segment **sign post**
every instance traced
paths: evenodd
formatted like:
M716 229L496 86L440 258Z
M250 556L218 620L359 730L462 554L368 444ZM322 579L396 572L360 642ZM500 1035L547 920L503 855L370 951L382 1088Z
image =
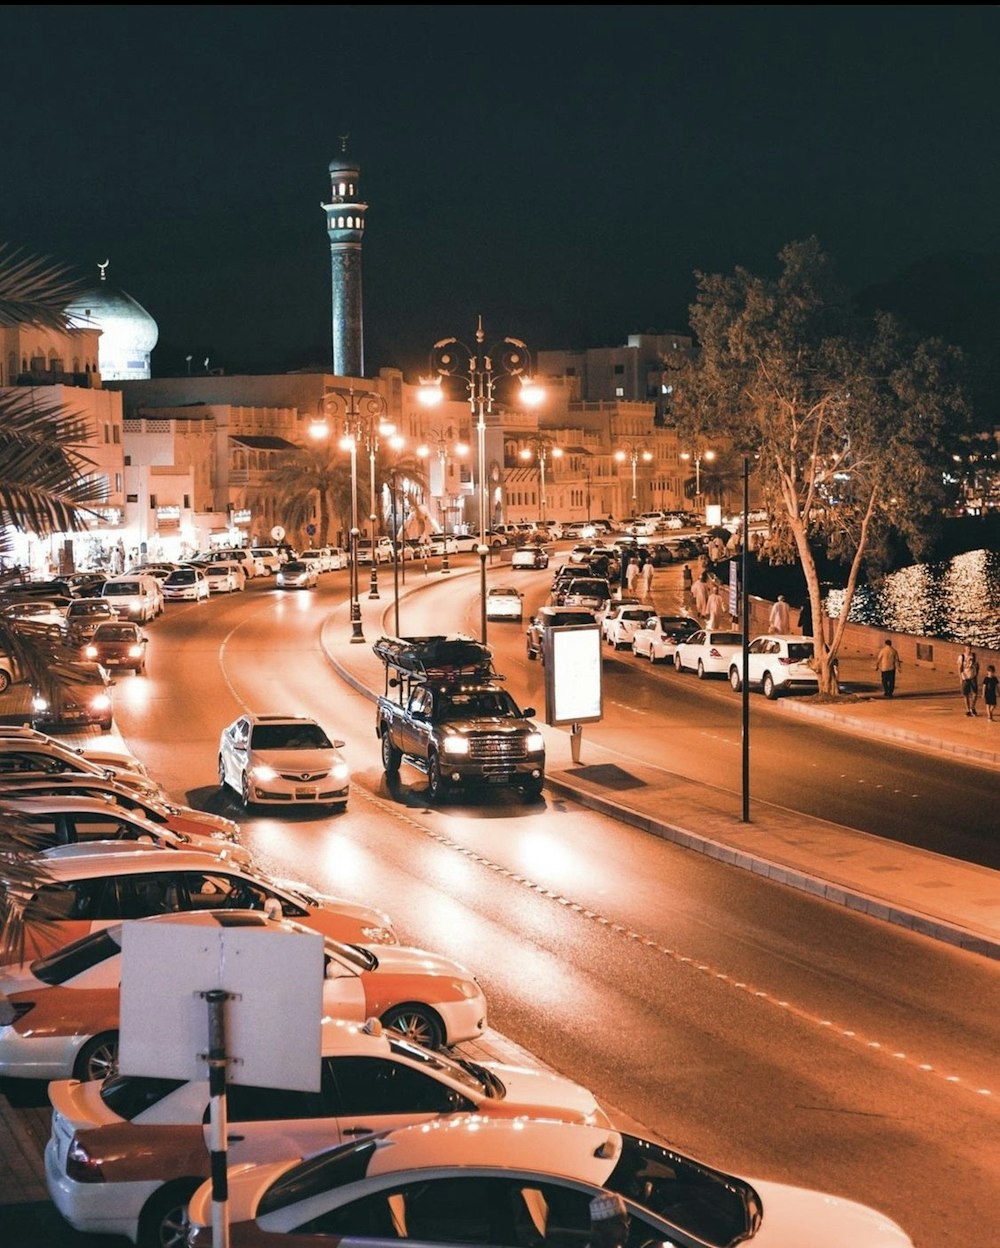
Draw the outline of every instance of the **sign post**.
M551 726L570 725L571 759L576 766L581 762L583 723L599 721L603 717L601 636L599 625L595 624L556 626L546 630L543 640L543 661L545 673L546 723Z

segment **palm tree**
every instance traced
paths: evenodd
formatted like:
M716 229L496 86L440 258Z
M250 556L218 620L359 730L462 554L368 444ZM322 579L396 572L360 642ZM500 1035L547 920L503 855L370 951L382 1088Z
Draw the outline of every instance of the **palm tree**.
M0 389L0 559L13 554L12 531L16 527L42 536L85 529L88 509L105 501L105 483L91 472L93 465L82 450L91 436L87 416L51 399L40 398L35 388ZM0 245L0 328L30 325L64 332L68 326L64 309L83 295L87 285L53 262ZM0 812L0 957L5 961L23 959L24 933L19 896L46 878L44 867L32 855L36 844L32 832L11 816ZM58 697L51 653L0 618L0 647L13 657L27 680L49 696Z
M277 492L286 531L301 534L318 510L319 523L316 545L328 546L331 523L335 516L344 532L350 528L351 504L351 476L349 460L346 454L327 438L312 445L299 447L281 454L267 477L267 484Z

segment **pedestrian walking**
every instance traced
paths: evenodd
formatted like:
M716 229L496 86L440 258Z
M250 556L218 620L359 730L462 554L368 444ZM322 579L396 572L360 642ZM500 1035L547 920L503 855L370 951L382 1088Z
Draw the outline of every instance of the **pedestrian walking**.
M979 695L979 666L978 659L970 644L965 644L959 658L958 668L961 684L961 691L966 704L966 716L978 716L976 708Z
M702 573L692 584L692 594L695 610L698 616L703 618L706 614L709 595L709 584L706 572Z
M706 627L710 630L723 628L728 620L727 605L719 585L717 584L712 588L707 601L707 618Z
M645 602L652 602L652 586L654 574L654 567L652 559L648 558L642 567L639 582L641 599Z
M892 698L894 694L896 675L897 671L902 668L902 661L891 640L886 638L876 657L875 670L880 674L884 697Z
M799 612L798 623L799 631L804 636L812 636L812 616L811 601L808 597Z
M988 720L993 723L997 706L998 680L995 665L989 664L982 682L982 690L984 703L986 707Z
M781 635L785 635L789 632L790 624L790 614L788 605L783 595L779 594L771 609L769 619L769 631Z
M626 574L626 589L629 596L634 597L636 594L636 586L640 570L638 559L634 554L629 559Z
M689 564L685 564L682 571L682 587L685 600L692 590L693 576Z

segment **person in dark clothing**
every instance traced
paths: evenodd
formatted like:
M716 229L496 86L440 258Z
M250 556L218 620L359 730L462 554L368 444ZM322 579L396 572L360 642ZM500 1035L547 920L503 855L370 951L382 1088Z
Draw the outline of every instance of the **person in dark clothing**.
M798 623L800 631L803 636L812 636L812 619L811 602L808 597L800 611Z

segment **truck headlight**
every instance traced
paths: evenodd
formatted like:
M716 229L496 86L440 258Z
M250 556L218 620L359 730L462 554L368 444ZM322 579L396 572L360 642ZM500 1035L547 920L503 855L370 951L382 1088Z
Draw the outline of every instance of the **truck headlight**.
M467 738L459 735L448 734L443 738L442 747L446 753L460 755L468 755L469 751L469 742Z
M533 732L528 734L526 741L526 749L530 752L540 752L544 750L544 738L542 734L538 732Z

